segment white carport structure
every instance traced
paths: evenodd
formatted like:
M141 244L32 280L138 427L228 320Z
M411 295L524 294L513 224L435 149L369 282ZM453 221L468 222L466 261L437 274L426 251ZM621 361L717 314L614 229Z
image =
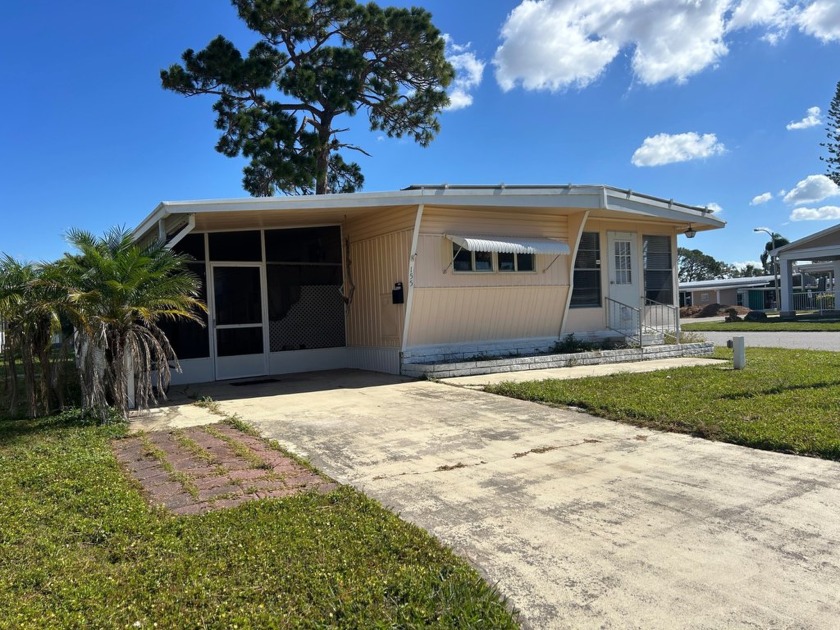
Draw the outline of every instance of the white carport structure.
M793 282L792 282L794 263L803 261L812 262L830 263L833 277L833 287L835 294L835 304L838 304L838 291L840 285L837 281L840 276L840 224L838 224L774 250L771 254L777 258L780 270L781 306L781 314L791 314L795 311L793 299Z

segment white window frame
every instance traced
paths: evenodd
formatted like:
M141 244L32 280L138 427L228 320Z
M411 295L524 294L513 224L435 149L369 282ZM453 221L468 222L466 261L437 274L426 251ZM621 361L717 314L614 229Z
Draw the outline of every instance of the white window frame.
M514 268L512 269L503 269L499 261L499 255L503 252L500 252L495 254L496 262L496 268L499 273L531 273L536 271L536 254L504 253L507 255L513 256ZM519 268L520 257L524 256L529 256L531 259L531 269L521 270Z
M497 252L475 251L469 250L452 242L452 264L453 273L460 274L489 273L501 273L505 274L512 273L524 274L529 273L537 273L536 254L519 254L515 253L511 254L514 258L514 270L500 270ZM480 253L489 254L491 258L491 269L476 269L476 253ZM470 253L470 269L458 269L456 265L456 257L462 253ZM532 256L532 269L521 271L519 269L519 256Z

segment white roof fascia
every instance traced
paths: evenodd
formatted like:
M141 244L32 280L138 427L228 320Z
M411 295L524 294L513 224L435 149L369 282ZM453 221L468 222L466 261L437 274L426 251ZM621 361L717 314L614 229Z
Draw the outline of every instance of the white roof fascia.
M690 207L670 201L640 199L636 196L627 196L619 194L613 194L611 190L607 195L608 201L608 209L641 214L674 220L688 222L692 224L709 226L713 228L721 228L725 226L726 222L713 217L711 213L702 208ZM692 210L698 214L691 213L686 210Z
M806 248L787 250L784 248L778 248L770 252L771 256L775 256L781 260L808 260L831 256L835 257L840 256L840 242L836 245L825 246L810 248Z
M214 213L248 211L345 210L419 204L470 207L498 207L606 209L694 224L711 228L723 227L726 223L713 217L706 209L605 186L571 185L550 187L414 187L400 191L318 195L161 202L149 216L143 220L134 233L136 238L147 231L160 219L178 213Z

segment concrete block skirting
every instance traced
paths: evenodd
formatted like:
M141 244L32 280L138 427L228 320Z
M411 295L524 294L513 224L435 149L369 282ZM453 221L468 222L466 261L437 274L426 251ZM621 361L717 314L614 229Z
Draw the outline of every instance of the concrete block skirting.
M452 363L417 363L403 362L401 373L406 376L415 377L440 378L552 368L631 362L689 356L702 356L712 354L715 344L704 342L675 345L662 345L634 348L562 354L552 354L529 356L513 356L488 360L479 359Z

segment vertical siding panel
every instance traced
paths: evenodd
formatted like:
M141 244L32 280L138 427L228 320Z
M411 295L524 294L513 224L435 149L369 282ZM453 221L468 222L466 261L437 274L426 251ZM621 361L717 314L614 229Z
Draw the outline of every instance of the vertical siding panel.
M351 241L351 257L356 293L353 303L350 307L351 334L347 344L352 346L397 347L401 346L399 337L385 337L381 297L383 293L389 296L395 282L406 283L411 235L411 230L397 233L387 234L355 242ZM404 318L405 309L404 305L391 306L389 299L384 308L393 308L392 315L397 322L397 331L399 336Z

